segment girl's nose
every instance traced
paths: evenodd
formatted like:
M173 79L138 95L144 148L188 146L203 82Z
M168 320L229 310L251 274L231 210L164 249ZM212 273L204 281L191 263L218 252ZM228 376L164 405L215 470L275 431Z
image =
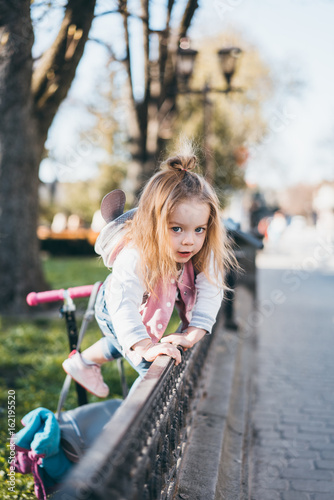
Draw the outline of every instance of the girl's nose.
M194 243L193 236L191 233L186 233L184 236L182 243L182 244L187 245L192 245Z

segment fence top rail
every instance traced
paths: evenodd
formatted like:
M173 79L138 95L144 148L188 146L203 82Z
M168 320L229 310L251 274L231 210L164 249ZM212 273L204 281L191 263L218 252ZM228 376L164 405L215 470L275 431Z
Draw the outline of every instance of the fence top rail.
M182 404L186 404L193 383L191 374L197 369L195 365L202 366L210 340L208 336L192 348L183 353L181 363L175 367L175 361L169 357L164 355L158 356L143 379L117 410L95 442L72 472L54 498L61 500L64 494L74 495L82 487L86 493L82 496L82 500L90 498L107 498L104 493L98 494L96 490L113 492L115 498L126 498L117 494L125 490L129 490L129 498L133 498L130 493L131 488L136 488L136 478L132 486L128 478L135 476L140 477L146 474L137 471L141 461L148 462L161 444L161 438L157 437L163 428L165 435L170 433L170 429L183 412ZM147 453L146 458L142 459L147 449L155 440L154 451ZM114 487L116 482L120 490L109 489ZM178 429L182 427L181 423L177 425ZM184 405L184 414L187 411Z
M142 420L152 407L152 403L155 398L160 392L165 380L173 369L175 361L166 355L160 355L155 360L145 376L140 382L137 387L124 401L114 415L112 419L106 427L106 432L110 428L117 428L117 433L112 433L108 440L108 447L115 450L124 443L124 439L131 429L134 434L140 430ZM101 436L101 444L103 441L103 436Z

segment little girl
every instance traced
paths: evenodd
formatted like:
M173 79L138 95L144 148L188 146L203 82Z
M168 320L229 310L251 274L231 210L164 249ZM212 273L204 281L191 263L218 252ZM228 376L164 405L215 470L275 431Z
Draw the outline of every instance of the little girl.
M96 318L104 337L82 353L73 351L63 365L64 370L90 392L100 397L107 397L109 390L102 377L100 367L104 363L121 356L125 357L142 378L155 358L163 354L175 359L176 364L180 363L181 355L176 345L190 348L212 330L222 300L224 284L224 268L233 263L233 257L229 249L219 213L219 202L213 189L202 176L192 171L198 162L194 155L179 155L164 161L161 171L154 175L144 188L138 208L123 214L125 195L120 189L109 193L102 202L101 211L108 224L101 232L96 245L97 253L103 256L105 264L113 269L99 290L95 308ZM182 324L179 332L163 337L164 332L176 305Z

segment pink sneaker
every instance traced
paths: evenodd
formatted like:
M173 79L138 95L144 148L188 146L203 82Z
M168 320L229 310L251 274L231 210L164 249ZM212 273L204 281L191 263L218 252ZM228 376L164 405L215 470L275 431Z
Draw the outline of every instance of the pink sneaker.
M68 374L78 383L93 394L101 398L107 397L109 393L109 387L104 383L100 366L96 364L90 365L85 363L81 355L78 351L74 350L62 364L64 370Z

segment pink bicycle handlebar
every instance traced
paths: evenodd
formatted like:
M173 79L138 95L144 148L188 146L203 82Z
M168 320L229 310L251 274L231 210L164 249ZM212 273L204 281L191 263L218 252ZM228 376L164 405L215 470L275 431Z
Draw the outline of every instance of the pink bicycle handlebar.
M64 289L60 289L58 290L53 290L41 292L32 292L27 295L26 300L29 306L34 306L43 303L59 301L63 300L64 296ZM86 285L84 286L80 286L67 289L68 293L71 298L76 298L89 297L93 289L94 285Z

